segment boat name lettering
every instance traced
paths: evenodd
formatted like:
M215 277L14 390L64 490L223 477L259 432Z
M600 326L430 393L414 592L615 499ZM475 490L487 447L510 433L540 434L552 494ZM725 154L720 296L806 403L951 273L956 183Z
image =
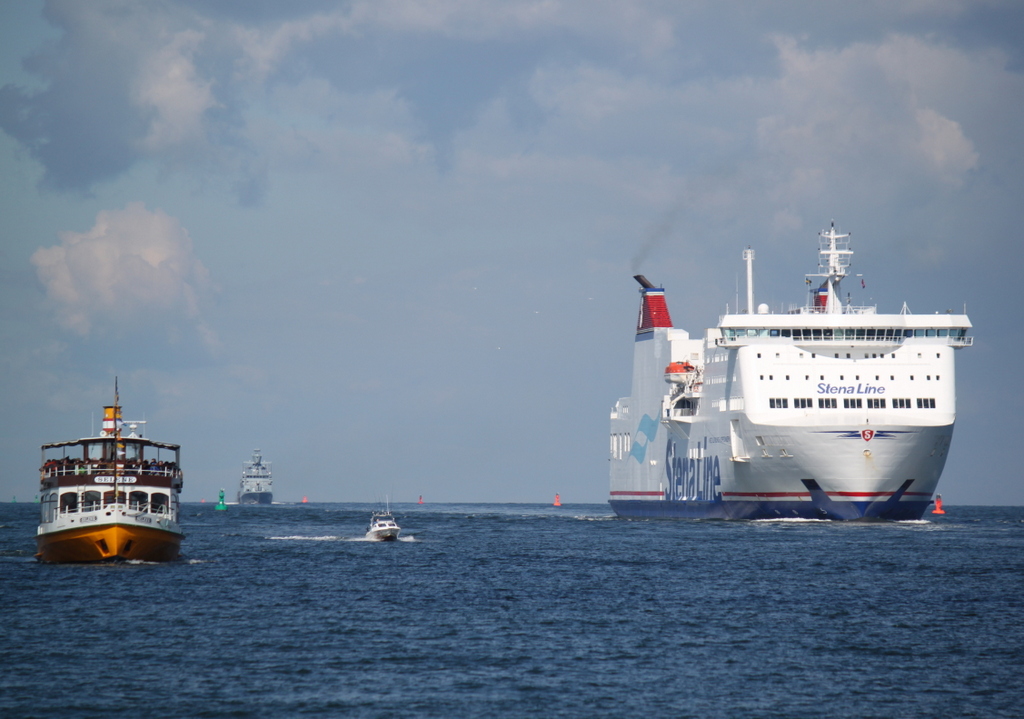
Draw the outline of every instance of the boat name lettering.
M854 385L835 385L823 382L818 384L818 394L842 394L865 395L880 395L885 394L886 388L883 386L861 383Z
M96 476L94 479L94 483L99 484L111 484L115 483L115 476ZM122 484L129 484L136 483L138 477L134 476L121 476L117 478L117 483Z
M709 456L705 454L710 438L704 437L703 444L697 443L699 458L688 458L676 455L676 443L671 440L667 443L666 456L666 472L668 484L665 490L665 499L671 501L695 500L710 501L721 501L721 474L718 456Z

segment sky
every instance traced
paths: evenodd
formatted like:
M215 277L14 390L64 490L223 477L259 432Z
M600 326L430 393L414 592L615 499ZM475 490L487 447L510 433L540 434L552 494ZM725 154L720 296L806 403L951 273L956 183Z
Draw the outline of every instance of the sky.
M745 293L744 248L755 250L755 300L779 308L805 301L804 275L817 271L817 232L831 224L853 233L852 301L886 312L968 312L975 344L957 351L958 425L939 490L947 504L1024 505L1020 456L1022 324L1020 204L1024 188L1024 5L1014 0L740 0L369 0L364 2L171 0L5 1L0 11L0 501L32 501L38 489L39 445L93 435L117 380L125 419L144 420L148 438L182 444L186 502L235 494L243 461L258 447L275 468L275 498L282 501L525 502L601 503L607 501L609 410L629 389L640 272L665 289L674 324L699 336Z

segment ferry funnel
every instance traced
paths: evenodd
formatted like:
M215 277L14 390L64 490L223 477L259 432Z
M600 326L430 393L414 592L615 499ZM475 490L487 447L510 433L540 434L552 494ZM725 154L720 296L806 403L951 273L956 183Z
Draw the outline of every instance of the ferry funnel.
M663 288L654 287L648 280L641 275L634 276L643 288L640 290L642 297L640 311L637 323L637 334L650 331L656 328L672 328L672 322L666 302Z

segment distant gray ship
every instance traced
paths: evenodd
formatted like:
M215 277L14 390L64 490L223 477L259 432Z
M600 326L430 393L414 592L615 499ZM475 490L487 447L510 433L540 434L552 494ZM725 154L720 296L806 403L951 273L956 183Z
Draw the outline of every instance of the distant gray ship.
M263 462L261 453L259 449L254 449L251 461L244 462L238 497L238 504L273 504L271 462Z

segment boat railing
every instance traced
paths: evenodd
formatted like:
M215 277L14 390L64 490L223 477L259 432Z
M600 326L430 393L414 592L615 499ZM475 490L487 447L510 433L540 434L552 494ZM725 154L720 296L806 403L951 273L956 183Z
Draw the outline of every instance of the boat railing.
M58 514L63 515L83 514L103 510L119 510L136 511L141 514L166 515L171 513L169 505L162 503L140 502L133 501L123 502L112 502L106 503L96 500L94 501L84 502L78 505L66 505L58 507Z
M863 306L843 305L841 313L828 312L825 307L812 305L805 305L790 314L839 314L852 315L877 314L877 306Z
M114 464L105 462L93 463L63 463L55 459L52 463L45 463L41 471L43 477L82 475L90 475L102 472L114 472L115 468ZM118 472L123 475L129 474L136 475L174 477L178 475L180 471L174 464L157 465L153 464L142 464L140 465L128 465L118 468Z

